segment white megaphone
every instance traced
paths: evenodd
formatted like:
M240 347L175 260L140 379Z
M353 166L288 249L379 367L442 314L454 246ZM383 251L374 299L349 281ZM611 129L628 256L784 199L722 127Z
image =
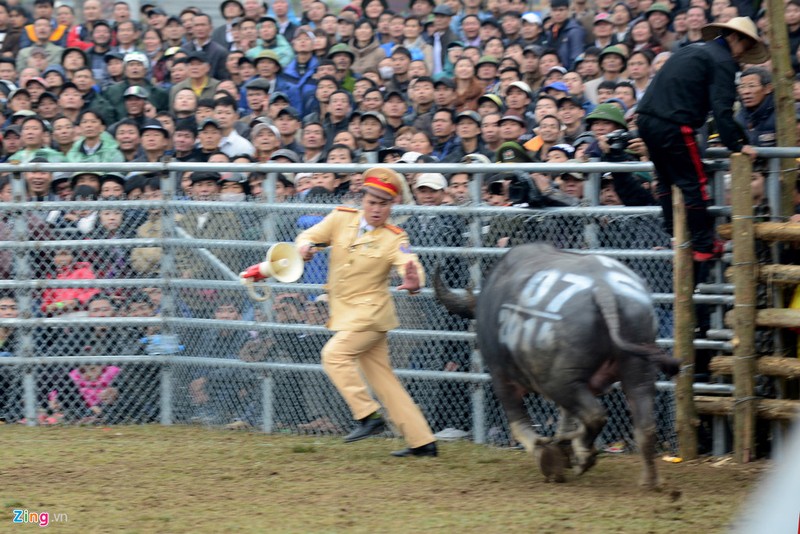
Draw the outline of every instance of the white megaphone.
M269 292L259 295L254 288L254 283L272 277L281 282L288 283L295 282L302 276L304 269L304 261L293 244L285 243L277 243L268 250L265 261L249 267L239 275L242 283L246 285L251 298L257 301L266 301L269 297Z

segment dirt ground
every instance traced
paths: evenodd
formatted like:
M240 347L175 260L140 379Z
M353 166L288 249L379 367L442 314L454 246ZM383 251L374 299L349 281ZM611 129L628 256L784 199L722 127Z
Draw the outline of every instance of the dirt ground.
M377 438L351 444L342 444L341 439L243 433L190 427L136 427L32 428L0 425L0 532L22 532L12 525L12 509L50 513L50 528L60 532L370 532L406 532L435 530L445 532L623 533L724 532L732 525L740 506L770 464L766 461L743 466L719 458L675 464L657 461L664 484L660 492L645 492L638 487L639 461L635 455L602 455L594 469L578 479L570 474L565 484L546 483L524 452L458 442L441 444L439 458L394 458L387 452L403 446L402 441ZM56 514L67 514L67 522L54 522Z

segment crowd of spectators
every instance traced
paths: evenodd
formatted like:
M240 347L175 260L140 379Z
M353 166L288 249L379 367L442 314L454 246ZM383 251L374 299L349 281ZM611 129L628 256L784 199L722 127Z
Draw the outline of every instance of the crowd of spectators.
M417 163L623 162L648 160L647 149L636 134L636 103L672 51L699 41L703 25L751 15L762 29L766 17L740 0L697 0L672 2L551 0L549 7L536 11L524 0L412 0L404 12L393 12L384 0L356 0L338 10L322 1L224 1L213 16L191 6L173 11L144 1L138 16L121 0L107 14L99 0L84 0L81 11L49 0L34 0L32 12L0 0L0 93L5 105L0 162L50 162ZM177 210L178 237L257 241L266 239L259 211L246 209L250 202L358 203L362 178L358 173L281 173L272 181L263 173L185 172L176 194L188 207ZM584 206L595 201L584 197L585 173L524 173L512 170L484 176L480 199L470 194L474 172L409 174L400 203L421 205ZM588 247L586 221L536 216L484 221L479 243L469 237L468 222L452 216L415 216L394 218L421 247L506 246L537 239L572 248ZM25 215L30 240L158 238L163 235L163 210L85 209L33 211ZM34 276L58 279L154 277L161 275L162 248L155 246L113 246L35 253ZM162 200L161 175L87 172L57 173L25 172L24 183L29 200ZM72 413L72 419L94 418L124 397L124 387L101 393L128 376L149 377L150 368L107 368L71 370L57 379L44 377L40 403L49 413ZM158 315L160 290L134 294L86 288L52 289L39 294L33 313L50 317L97 314L96 308L110 308L115 316ZM738 118L756 147L775 145L774 103L768 66L747 66L740 78ZM199 409L193 416L255 423L253 382L229 390L248 409L230 411L233 400L219 393L218 383L229 375L194 368L187 378L186 401ZM220 279L220 267L236 274L262 256L251 249L177 247L173 274L186 279ZM239 329L224 335L217 331L194 334L180 349L225 358L264 358L256 346L273 344ZM246 303L223 300L211 290L180 291L175 307L180 316L252 320L259 311ZM599 203L603 205L652 206L655 176L645 173L610 173L602 176ZM603 224L591 243L614 248L650 248L668 245L668 238L655 226L643 232L641 219ZM469 347L443 342L407 353L409 368L468 371ZM100 354L145 353L153 332L127 332L123 339L90 344ZM279 241L289 241L325 214L282 212L272 230ZM413 312L425 328L467 329L429 301ZM69 332L67 336L52 335L44 344L47 354L60 354L68 341L73 350L98 332ZM455 288L468 285L469 265L454 256L444 259L446 281ZM790 0L785 8L795 66L800 33L800 0ZM316 430L337 427L310 398L297 408ZM320 324L314 297L301 294L302 322ZM65 408L55 383L78 389L83 404ZM14 240L14 214L0 211L0 240ZM0 276L16 276L13 252L0 250ZM323 260L307 267L304 282L324 283ZM13 331L0 328L0 353L13 354ZM0 175L0 203L13 200L11 177ZM155 408L148 403L127 411L139 420L152 419ZM242 210L208 208L207 201L242 202ZM0 297L0 316L9 317L9 299ZM465 421L443 419L439 426L463 426ZM434 257L422 255L423 263L432 271ZM712 123L704 141L714 144ZM795 82L795 98L800 102L800 82ZM130 311L139 302L146 310Z

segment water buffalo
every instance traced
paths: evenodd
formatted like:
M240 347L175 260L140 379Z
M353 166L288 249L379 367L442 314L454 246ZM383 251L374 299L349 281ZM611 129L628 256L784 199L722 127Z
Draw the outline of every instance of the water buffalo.
M563 481L563 467L572 464L579 475L593 466L597 453L593 443L606 422L606 412L597 397L618 379L627 398L634 424L636 440L644 461L642 485L656 488L654 401L656 376L659 368L673 374L678 366L655 345L655 313L649 292L640 277L619 262L604 256L575 254L558 250L547 244L528 244L512 248L494 268L476 300L472 293L458 294L447 288L437 276L434 282L437 296L450 312L477 320L478 341L483 359L491 375L494 390L508 418L513 435L537 460L546 477L553 475L557 481ZM528 392L537 392L555 402L562 411L554 438L546 438L535 433L522 400Z

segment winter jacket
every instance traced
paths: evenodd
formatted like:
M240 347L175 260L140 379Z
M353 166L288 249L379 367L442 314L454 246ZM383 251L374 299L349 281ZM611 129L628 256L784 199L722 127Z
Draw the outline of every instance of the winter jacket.
M749 144L760 147L772 147L776 146L776 134L775 111L774 93L769 93L764 99L755 109L751 110L743 107L736 117L737 122L742 125L745 129L749 139Z
M125 160L123 154L119 151L117 142L107 131L100 134L101 145L92 155L87 154L84 148L85 137L79 137L66 155L66 161L72 163L97 162L95 163L124 162Z
M43 291L42 296L41 309L44 313L46 309L50 304L72 300L77 300L81 306L85 306L92 297L101 291L96 288L48 288ZM55 277L56 280L75 280L96 279L92 266L86 262L75 262L59 270ZM53 279L52 275L47 278Z
M378 39L374 39L368 45L362 48L357 47L353 39L349 45L355 56L355 60L351 67L352 72L361 75L366 70L370 68L377 69L379 64L386 56L385 52L381 47Z

